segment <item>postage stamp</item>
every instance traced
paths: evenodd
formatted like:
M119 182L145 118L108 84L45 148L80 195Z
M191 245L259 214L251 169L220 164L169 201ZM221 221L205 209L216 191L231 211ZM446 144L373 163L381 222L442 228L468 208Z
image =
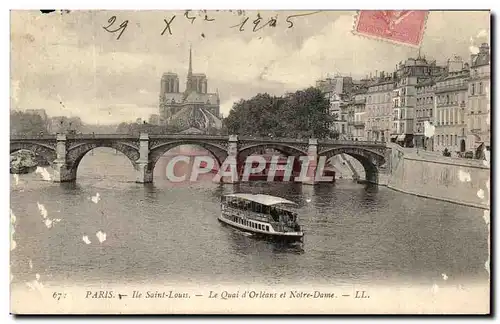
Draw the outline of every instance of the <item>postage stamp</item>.
M425 29L428 11L420 10L361 10L356 17L354 32L356 34L404 45L416 47L420 46Z

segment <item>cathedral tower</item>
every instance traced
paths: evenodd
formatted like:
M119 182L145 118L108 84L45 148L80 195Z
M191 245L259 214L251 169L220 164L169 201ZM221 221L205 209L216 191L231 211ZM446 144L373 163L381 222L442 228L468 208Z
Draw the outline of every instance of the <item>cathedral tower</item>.
M179 93L179 78L177 74L169 72L162 74L161 83L161 94L170 93Z

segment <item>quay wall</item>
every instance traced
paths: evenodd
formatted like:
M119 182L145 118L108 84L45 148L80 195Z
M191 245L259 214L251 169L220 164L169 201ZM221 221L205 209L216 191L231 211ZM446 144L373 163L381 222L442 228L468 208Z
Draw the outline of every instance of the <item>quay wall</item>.
M445 157L435 153L423 151L417 152L413 149L407 149L393 144L391 152L390 172L387 176L387 187L406 193L428 198L436 199L483 209L490 209L490 170L489 161Z

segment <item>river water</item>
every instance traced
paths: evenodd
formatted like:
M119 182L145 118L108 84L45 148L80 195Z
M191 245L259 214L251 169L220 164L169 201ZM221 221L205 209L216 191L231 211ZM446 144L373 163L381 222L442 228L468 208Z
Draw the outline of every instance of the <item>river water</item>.
M467 281L487 282L489 276L483 265L488 257L487 228L483 220L481 210L403 194L387 188L341 180L335 183L312 186L290 183L249 182L233 186L217 184L208 180L195 183L172 184L161 178L161 170L155 170L155 183L146 185L136 184L133 167L124 155L115 155L110 149L97 149L93 155L87 154L80 164L77 182L73 184L60 184L44 181L40 174L19 175L18 181L11 175L11 209L16 217L14 239L17 245L11 253L11 271L14 283L32 281L36 272L47 282L62 283L159 283L166 281L210 283L285 284L289 283L344 284L351 282L413 284L430 284L442 279L442 273L446 274L448 283ZM305 230L304 244L300 246L287 246L255 240L220 224L217 220L220 210L220 195L234 191L272 194L296 201L299 205L300 220ZM49 219L61 219L48 228L41 217L45 209ZM107 235L101 244L95 234L100 231Z

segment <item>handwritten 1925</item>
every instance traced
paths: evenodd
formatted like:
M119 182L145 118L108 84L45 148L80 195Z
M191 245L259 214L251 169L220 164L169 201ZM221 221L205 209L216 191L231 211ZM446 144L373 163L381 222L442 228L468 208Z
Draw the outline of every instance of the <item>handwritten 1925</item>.
M260 13L257 13L255 17L249 22L251 18L248 16L243 15L239 23L228 27L231 28L237 28L241 32L245 31L245 27L251 23L253 24L252 31L256 32L264 28L269 27L273 28L278 26L278 15L273 16L266 19L263 18ZM112 34L118 33L117 38L118 41L128 26L129 20L124 20L118 27L113 26L117 20L117 16L112 16L108 21L108 25L103 27L103 29ZM287 29L292 28L295 26L294 22L296 18L307 16L319 13L319 11L300 14L289 15L284 19L287 24ZM164 27L160 34L163 35L168 32L169 36L173 34L172 28L176 15L172 15L171 17L164 19ZM189 10L186 10L183 15L192 25L199 18ZM204 10L201 12L203 12L201 20L205 22L214 22L216 18L214 18ZM203 38L204 34L202 34Z

